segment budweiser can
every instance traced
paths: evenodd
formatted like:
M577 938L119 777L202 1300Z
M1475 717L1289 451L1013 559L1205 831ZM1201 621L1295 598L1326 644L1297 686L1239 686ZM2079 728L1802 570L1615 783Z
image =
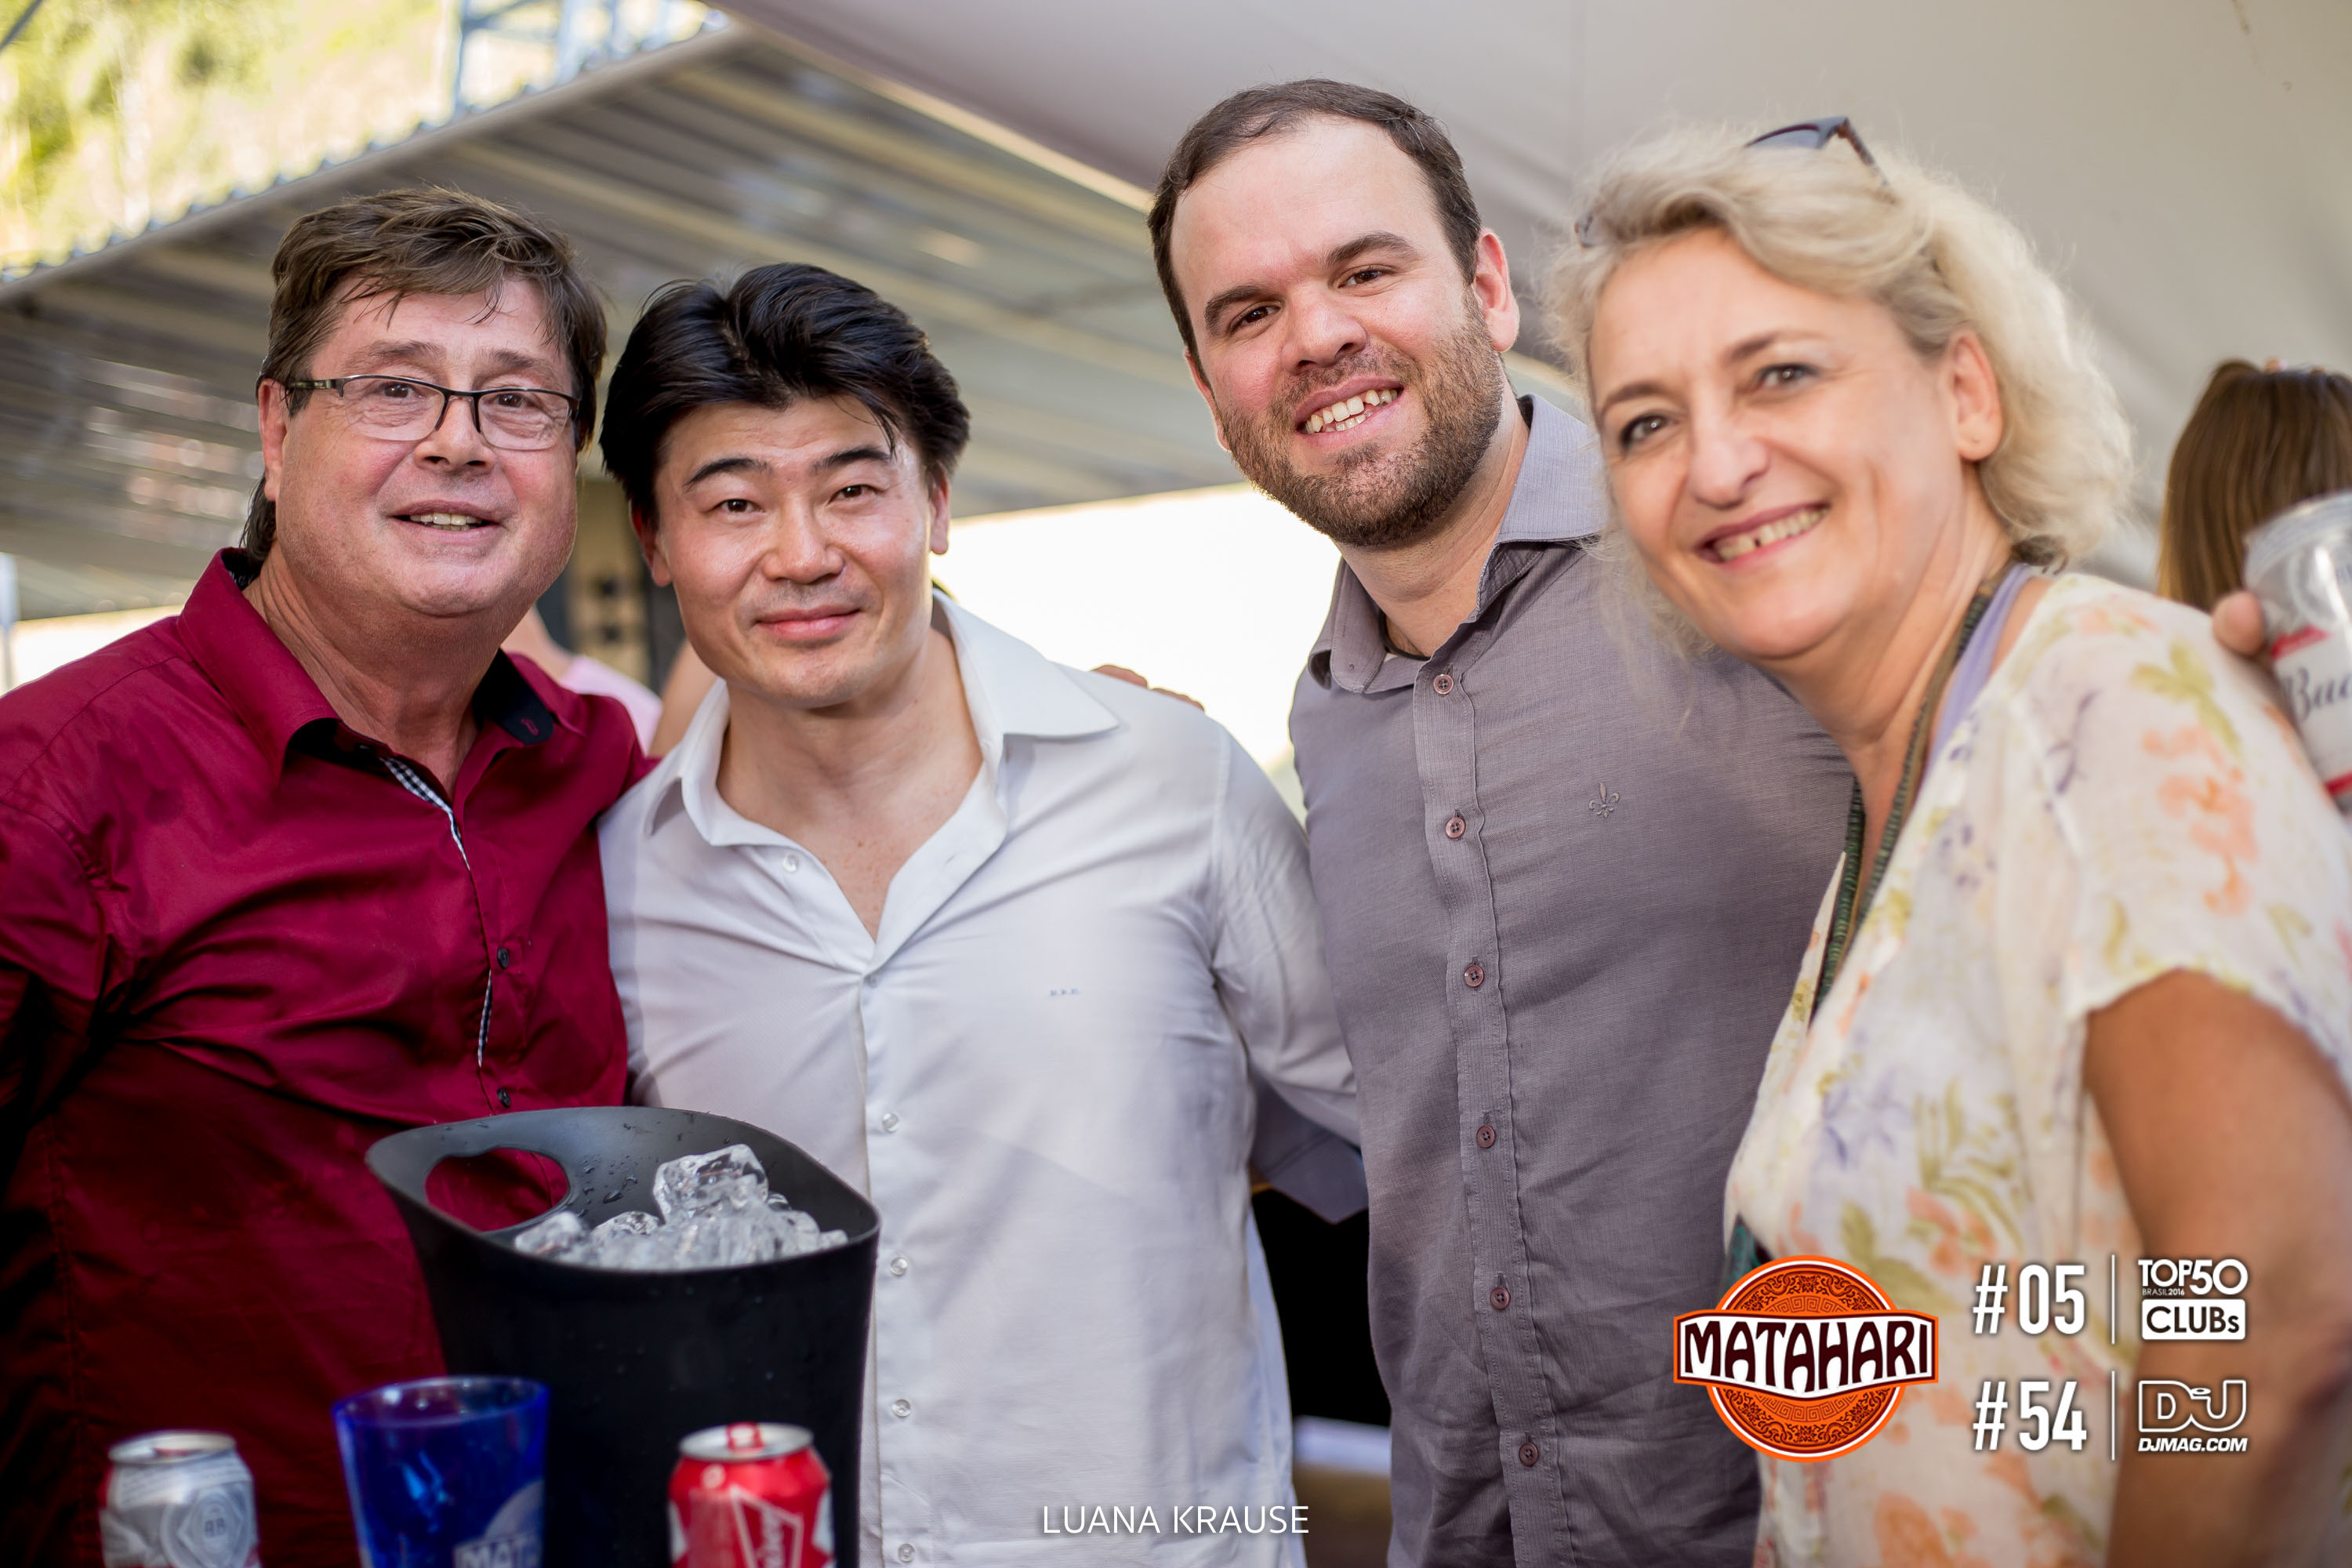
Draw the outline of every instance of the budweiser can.
M253 1479L228 1435L199 1431L166 1431L143 1435L115 1444L109 1451L110 1468L102 1488L100 1523L104 1568L260 1568Z
M670 1483L668 1520L673 1568L828 1568L834 1560L829 1475L805 1427L771 1423L739 1423L698 1431L684 1438Z
M2273 668L2295 726L2338 808L2352 815L2352 489L2305 500L2258 527L2248 534L2246 581L2262 603Z

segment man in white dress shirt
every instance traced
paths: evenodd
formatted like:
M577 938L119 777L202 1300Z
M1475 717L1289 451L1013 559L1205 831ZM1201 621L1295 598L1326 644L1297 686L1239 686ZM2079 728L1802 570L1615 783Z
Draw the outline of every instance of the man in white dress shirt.
M747 1119L796 1142L872 1196L883 1217L861 1484L866 1562L1020 1565L1036 1562L1297 1564L1281 1344L1248 1199L1256 1075L1297 1110L1353 1141L1353 1082L1328 995L1300 832L1269 782L1223 729L1181 701L1056 665L931 590L927 558L948 548L949 478L968 430L953 382L908 318L859 285L813 267L759 268L730 289L677 284L652 301L614 371L603 443L658 582L675 584L689 641L719 679L680 745L606 817L601 848L636 1098Z

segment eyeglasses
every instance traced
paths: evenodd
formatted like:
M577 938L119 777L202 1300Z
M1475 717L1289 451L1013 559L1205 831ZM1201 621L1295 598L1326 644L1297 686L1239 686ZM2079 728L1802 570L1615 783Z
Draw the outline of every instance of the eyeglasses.
M1765 133L1744 144L1749 149L1783 147L1817 150L1826 146L1832 140L1842 139L1848 142L1864 163L1875 171L1878 165L1847 117L1838 116L1796 123Z
M1834 139L1847 142L1860 160L1885 182L1885 174L1847 117L1835 116L1791 124L1759 135L1743 145L1747 149L1773 148L1820 150ZM1580 243L1589 249L1599 242L1596 215L1589 211L1578 222L1575 232Z
M555 446L573 426L579 399L543 388L507 386L465 391L394 375L358 376L288 381L287 390L318 390L337 393L347 418L363 434L386 440L419 441L440 427L452 400L468 400L478 432L490 447L513 451L542 450Z

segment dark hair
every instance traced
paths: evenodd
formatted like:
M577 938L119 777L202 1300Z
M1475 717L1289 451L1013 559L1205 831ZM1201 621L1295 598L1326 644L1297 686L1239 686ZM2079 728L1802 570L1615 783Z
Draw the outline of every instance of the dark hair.
M2246 532L2300 500L2352 487L2352 377L2316 368L2260 370L2246 361L2231 360L2218 366L2172 452L2162 509L2157 585L2164 595L2208 610L2220 597L2242 587Z
M749 271L724 291L709 282L679 281L657 290L630 334L611 377L602 445L605 466L623 489L634 511L649 524L656 521L654 481L663 442L676 421L700 407L731 403L782 409L799 401L846 396L861 404L892 439L910 441L929 480L945 482L969 440L970 417L952 376L933 353L925 335L904 312L861 284L819 267L777 263Z
M349 199L299 217L282 238L273 260L269 338L260 378L282 384L309 376L312 356L340 323L345 304L383 296L493 294L509 279L528 281L541 290L553 340L562 346L572 374L576 408L573 446L583 448L594 424L597 380L605 351L605 314L567 238L524 213L459 191L413 187ZM257 485L241 543L258 559L275 543L275 506ZM311 394L289 390L289 411L299 411Z
M1323 79L1307 79L1246 89L1230 96L1200 117L1178 142L1162 172L1147 221L1160 282L1189 354L1198 357L1194 331L1172 268L1171 236L1177 202L1198 181L1248 143L1282 132L1311 116L1328 116L1377 125L1420 167L1428 183L1450 248L1466 281L1475 270L1477 240L1483 226L1458 154L1440 122L1408 102L1379 89Z

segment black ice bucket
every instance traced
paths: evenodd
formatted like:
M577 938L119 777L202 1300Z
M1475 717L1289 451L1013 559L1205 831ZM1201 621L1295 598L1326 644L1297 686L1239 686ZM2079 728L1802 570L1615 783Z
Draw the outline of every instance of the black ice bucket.
M856 1563L860 1414L879 1217L863 1197L793 1145L757 1128L716 1115L654 1108L584 1108L526 1112L410 1130L375 1142L366 1162L391 1192L414 1239L451 1373L523 1375L549 1385L547 1539L548 1568L643 1568L669 1563L665 1495L681 1436L698 1429L737 1421L779 1421L808 1427L831 1476L835 1561ZM751 1147L777 1191L826 1228L846 1231L847 1246L763 1264L677 1272L621 1272L530 1257L503 1243L524 1226L481 1233L437 1210L426 1200L426 1179L439 1162L505 1150L533 1152L561 1164L571 1184L562 1204L591 1227L626 1208L656 1212L651 1192L659 1163L740 1143Z

